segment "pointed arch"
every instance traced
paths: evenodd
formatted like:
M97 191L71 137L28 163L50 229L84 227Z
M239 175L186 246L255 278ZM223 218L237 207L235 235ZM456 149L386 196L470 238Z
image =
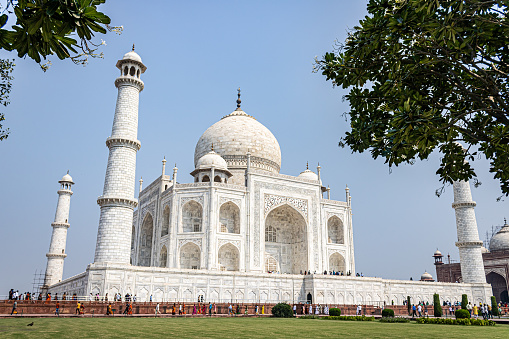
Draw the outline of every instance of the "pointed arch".
M189 242L181 247L180 252L180 269L200 269L201 253L200 249L195 243Z
M266 234L265 249L268 254L274 257L279 264L279 269L281 273L297 274L304 270L308 271L308 265L307 224L302 214L293 207L287 204L284 204L275 208L269 212L265 220L265 229ZM275 232L275 237L269 236Z
M166 205L163 212L162 222L161 233L161 237L168 235L169 231L170 215L170 209L168 205Z
M220 270L225 271L239 271L239 267L240 259L239 251L232 243L228 243L220 247L218 253L218 261Z
M159 263L159 267L167 267L167 249L165 245L163 245L160 252Z
M139 254L138 259L138 266L151 266L152 245L153 235L153 219L151 214L147 213L144 218L140 232L140 241L138 251Z
M273 256L269 255L266 254L265 267L265 272L269 273L273 273L278 271L278 265L276 260Z
M328 233L328 241L329 243L340 244L344 244L344 238L343 223L339 217L337 216L333 216L328 219L327 225Z
M186 202L182 208L182 226L183 232L202 232L202 206L194 200L189 200L191 201Z
M222 232L240 234L240 210L238 206L232 202L227 202L220 206L220 211L219 215L220 221L219 225L220 229L219 231Z
M341 272L346 273L345 270L346 270L345 265L345 259L340 253L336 252L329 256L329 271Z

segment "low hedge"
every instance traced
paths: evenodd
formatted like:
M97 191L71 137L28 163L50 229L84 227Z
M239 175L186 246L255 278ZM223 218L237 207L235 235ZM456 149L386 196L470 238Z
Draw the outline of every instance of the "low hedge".
M394 310L387 308L386 308L382 310L382 317L394 317L395 313L394 315Z
M299 319L320 319L320 316L316 315L302 315L304 316L300 316Z
M407 318L399 317L383 317L378 321L385 323L408 323L411 321Z
M292 307L288 304L284 303L277 303L271 310L273 318L274 317L286 318L290 318L294 317Z
M341 310L338 308L330 308L329 311L329 315L332 316L341 316Z
M468 310L464 309L459 309L455 311L455 315L456 319L466 319L470 318L470 312Z
M374 321L375 319L372 315L371 317L361 316L325 316L327 317L322 317L319 319L328 320L337 320L356 321Z
M434 324L457 325L466 325L487 326L495 326L495 322L491 320L473 319L462 319L442 318L418 318L415 323L422 324Z

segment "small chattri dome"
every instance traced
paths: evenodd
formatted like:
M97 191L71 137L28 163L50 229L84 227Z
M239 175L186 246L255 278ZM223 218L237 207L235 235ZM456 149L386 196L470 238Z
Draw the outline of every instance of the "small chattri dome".
M433 278L431 274L426 271L421 275L421 281L433 281Z
M136 61L142 63L142 60L140 56L133 50L134 51L130 51L123 56L122 60L131 60Z
M434 253L433 257L434 256L442 256L442 253L437 249Z
M67 174L63 176L61 180L60 179L59 183L69 183L74 184L72 177L71 177L68 172Z
M204 155L200 158L199 159L196 165L196 169L209 169L213 167L219 170L223 170L227 171L228 169L226 161L218 154L212 150L211 151Z
M505 250L509 250L509 226L506 221L504 225L491 239L489 245L489 249L491 252L496 251Z
M300 173L298 177L299 178L310 180L313 180L318 181L318 175L312 171L308 169L306 169L306 170Z

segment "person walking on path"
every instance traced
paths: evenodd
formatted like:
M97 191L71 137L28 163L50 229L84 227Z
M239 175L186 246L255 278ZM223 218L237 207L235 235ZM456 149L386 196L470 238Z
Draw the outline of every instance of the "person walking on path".
M59 311L60 305L58 300L56 303L55 316L56 314L59 318Z
M13 309L12 307L11 315L14 313L18 314L17 313L17 301L15 300L13 304Z
M159 308L159 306L160 308L159 303L156 304L155 313L156 318L158 314L161 314Z
M293 306L293 311L295 317L297 314L297 307L295 303Z
M473 309L473 314L475 319L478 319L478 308L476 304L474 304Z
M417 316L416 312L416 308L415 304L412 304L412 318L416 317Z
M212 309L213 305L209 302L208 309L209 307L209 315L211 318L212 313Z
M79 315L80 313L80 307L81 305L79 301L78 300L76 307L76 311L75 313Z
M357 315L359 315L360 316L362 312L362 307L363 306L359 305L357 307Z
M419 318L420 317L422 317L422 307L420 303L417 308Z

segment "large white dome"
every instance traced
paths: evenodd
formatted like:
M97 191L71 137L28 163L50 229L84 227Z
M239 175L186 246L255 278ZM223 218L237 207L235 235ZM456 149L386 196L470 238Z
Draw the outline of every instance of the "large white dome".
M506 222L503 227L492 237L490 241L489 248L490 252L501 250L509 250L509 226Z
M204 155L208 153L213 145L214 151L220 155L228 164L228 169L245 169L247 164L247 153L251 154L251 166L273 172L279 173L281 162L281 153L278 141L270 131L253 117L238 109L214 124L205 131L198 141L195 149L194 162L196 167L199 159Z

